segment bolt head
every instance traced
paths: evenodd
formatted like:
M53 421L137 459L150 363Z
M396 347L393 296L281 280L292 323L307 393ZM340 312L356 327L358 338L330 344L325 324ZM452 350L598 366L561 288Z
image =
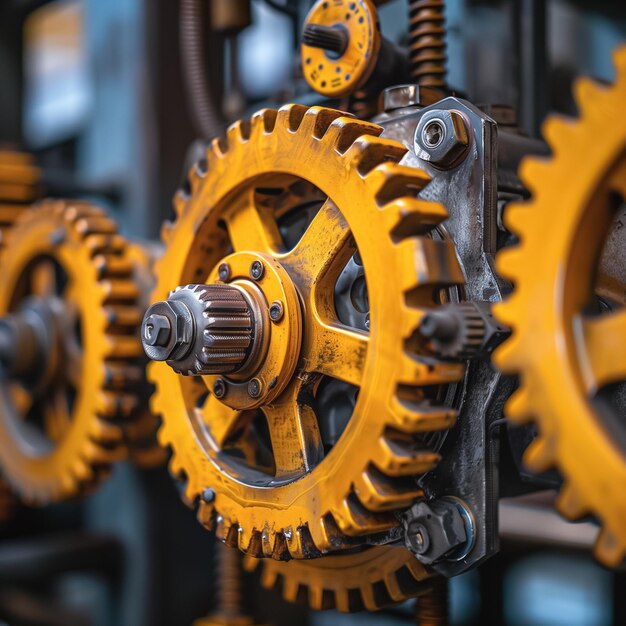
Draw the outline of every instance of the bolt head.
M277 322L281 320L284 314L284 308L282 302L276 299L271 305L269 309L269 314L270 318L273 322Z
M219 266L218 271L219 279L223 282L227 281L230 277L231 273L230 266L226 263L221 263Z
M222 378L218 378L214 383L213 388L213 392L216 398L221 399L226 395L227 387L225 382Z
M415 132L415 147L417 155L423 160L429 162L434 166L441 169L449 169L458 165L467 153L470 143L470 138L467 123L460 111L443 109L432 109L424 113L419 122Z
M201 495L202 500L207 504L213 502L215 498L215 493L213 489L207 488L205 489L204 489Z
M157 314L152 314L147 317L143 324L143 332L144 340L147 345L163 347L167 345L169 341L171 333L171 325L169 320L165 315Z
M263 264L260 260L256 260L251 263L250 268L250 275L252 279L256 280L260 280L264 273L265 269Z
M248 382L248 395L252 398L257 398L261 395L262 389L262 385L260 379L254 378Z

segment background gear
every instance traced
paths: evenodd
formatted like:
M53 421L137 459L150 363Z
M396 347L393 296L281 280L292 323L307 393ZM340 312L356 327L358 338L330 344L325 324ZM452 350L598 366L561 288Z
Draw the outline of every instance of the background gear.
M34 298L55 308L62 326L53 360L46 368L45 377L34 386L20 379L5 377L1 384L0 437L5 443L0 450L0 465L7 480L26 502L40 504L65 499L93 486L105 475L111 463L123 457L123 423L134 418L139 402L137 383L142 379L141 348L136 332L141 317L138 305L138 288L134 282L125 240L118 235L115 223L101 211L85 202L46 201L23 214L12 228L8 243L0 256L3 278L0 288L0 314L15 313Z
M226 140L214 141L204 161L190 172L189 194L176 197L177 223L163 230L167 249L158 266L155 299L162 299L179 285L217 277L217 266L231 243L236 255L252 250L264 256L267 269L283 267L282 280L294 281L305 303L302 348L294 377L280 383L287 387L273 402L260 406L269 426L274 468L263 474L224 452L235 433L255 424L255 416L228 408L213 396L214 377L181 377L163 363L152 363L149 375L158 388L151 406L163 418L160 441L173 448L172 473L186 478L186 500L199 503L199 519L209 527L215 520L219 537L250 554L280 559L309 557L364 540L352 538L387 532L399 526L393 512L406 508L421 493L413 477L432 468L439 458L424 442L423 435L451 427L456 413L452 408L430 401L429 389L458 381L463 375L463 366L420 355L411 340L424 310L436 305L434 291L463 281L452 243L427 237L432 228L447 216L443 206L414 197L429 180L420 170L397 165L407 149L395 142L378 138L381 128L328 109L291 104L277 111L265 110L230 127ZM299 180L310 181L328 197L296 246L287 252L266 199ZM304 401L315 393L321 374L361 388L354 413L334 447L325 455L313 412ZM357 247L367 276L371 322L369 335L339 325L333 305L334 284ZM249 448L240 452L248 458L258 451ZM254 446L260 438L255 434L246 440Z
M626 379L626 317L622 302L603 304L593 295L596 284L603 281L597 266L616 212L626 199L626 119L622 113L626 95L626 47L616 53L617 80L613 86L603 86L584 79L576 84L576 95L581 114L577 122L551 117L543 129L554 156L547 160L529 159L522 165L521 176L532 193L532 201L508 208L505 216L508 227L520 238L520 245L500 253L497 268L515 284L514 294L495 311L502 322L513 327L513 336L496 351L495 359L503 371L520 375L520 388L507 404L508 417L518 424L536 420L540 434L526 452L525 461L537 473L555 466L565 479L557 506L570 519L592 514L603 524L595 550L600 561L616 566L626 555L626 453L623 446L623 405L611 406L604 393Z
M267 559L261 561L249 558L244 561L248 571L261 567L261 584L268 589L280 589L284 599L290 602L306 603L315 610L336 609L342 612L351 612L365 610L372 611L413 598L429 590L428 573L409 551L401 547L378 546L347 554L335 554L312 560L293 560L287 563Z

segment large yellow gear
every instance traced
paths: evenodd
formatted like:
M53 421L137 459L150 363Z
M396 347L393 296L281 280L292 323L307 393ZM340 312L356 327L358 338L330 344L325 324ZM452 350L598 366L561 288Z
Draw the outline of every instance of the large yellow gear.
M377 546L350 553L328 555L318 559L283 562L267 559L262 560L246 558L245 567L249 571L261 566L261 585L268 589L279 588L285 601L306 603L314 610L336 609L342 612L373 611L406 601L428 591L428 572L410 551L402 547Z
M5 379L0 384L0 465L3 476L27 503L42 504L71 497L95 485L106 474L111 463L125 455L123 443L125 423L133 419L140 401L135 383L142 379L141 366L142 351L138 335L141 312L138 305L138 289L132 278L132 265L125 240L118 234L115 223L93 205L76 201L45 201L22 214L15 223L0 257L2 276L0 283L0 315L15 314L30 297L59 308L61 355L46 371L44 388L36 402L37 391L17 380Z
M539 472L555 466L565 479L557 505L562 513L571 519L592 513L603 525L595 550L600 561L616 566L626 555L626 453L619 437L619 410L602 409L597 395L608 385L626 380L626 310L622 307L600 313L593 313L594 294L602 280L598 264L617 209L626 200L626 119L623 108L626 101L626 47L615 54L617 80L611 87L581 79L574 90L581 113L578 122L553 117L546 122L543 130L554 155L548 159L529 158L522 164L521 177L533 195L531 201L507 208L506 225L520 238L520 245L503 251L498 258L499 271L514 282L514 294L495 309L500 320L514 329L511 337L496 351L495 360L504 372L520 374L520 387L506 406L509 418L516 423L537 422L540 433L524 456L528 467Z
M415 332L424 311L437 305L440 289L463 282L452 242L429 237L433 228L448 216L441 205L415 197L430 179L423 171L398 165L407 148L394 141L379 138L382 128L325 108L289 105L277 110L261 110L248 122L232 124L225 140L213 141L203 161L189 173L189 189L175 197L176 223L163 228L167 250L158 264L154 300L162 300L181 284L216 282L220 263L227 257L232 276L245 285L251 259L260 259L267 269L259 285L282 295L285 308L283 321L272 326L268 357L261 371L270 368L276 375L263 381L268 395L254 407L265 414L273 456L273 471L264 473L225 453L230 437L253 419L249 410L234 410L218 399L215 389L217 376L181 376L161 361L150 365L149 376L156 386L152 409L162 416L161 443L172 448L171 472L186 480L185 495L189 503L199 502L199 519L209 528L216 522L218 537L252 555L284 559L314 556L363 541L362 536L388 531L399 526L395 513L408 507L421 493L413 477L431 469L440 457L426 445L424 435L451 427L457 412L429 397L434 387L456 382L463 376L463 364L441 362L423 353ZM314 391L322 374L359 387L355 410L339 440L325 456L313 410L301 399ZM272 208L262 202L275 190L303 180L315 185L328 198L292 250L285 250ZM369 334L340 325L333 304L333 285L357 247L365 270L371 318Z

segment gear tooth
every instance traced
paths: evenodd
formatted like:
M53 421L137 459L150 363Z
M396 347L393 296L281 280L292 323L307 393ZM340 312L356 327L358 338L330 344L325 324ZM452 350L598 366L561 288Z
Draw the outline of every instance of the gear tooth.
M291 132L297 132L309 107L301 104L289 104L281 107L278 111L276 122L277 126Z
M305 114L298 130L304 134L310 135L318 139L322 139L329 128L337 119L347 114L333 109L316 106L312 106Z
M290 603L294 603L298 600L299 585L298 581L288 576L284 576L283 579L282 592L283 590L283 598Z
M251 133L251 125L250 121L244 120L238 120L229 126L226 133L226 139L230 149L239 145L247 143L249 141Z
M211 142L207 150L207 160L213 163L217 163L218 162L225 157L228 151L228 144L224 137L215 137Z
M404 352L399 359L399 370L398 380L399 384L425 386L447 384L457 382L462 379L465 369L464 363L441 361L434 358L425 356L412 356Z
M375 598L374 591L372 585L368 584L361 587L360 592L363 605L366 610L371 612L376 611L381 608Z
M496 267L499 274L510 280L515 281L522 266L520 265L526 256L523 249L519 244L505 249L498 253L496 261ZM502 310L503 314L507 311L508 304L496 307ZM509 303L513 296L509 296L505 303Z
M386 475L398 477L420 475L434 468L440 459L440 455L435 452L416 446L412 439L400 442L388 437L381 437L379 444L379 448L375 463Z
M249 552L253 540L254 534L254 530L246 526L240 526L238 534L238 546L239 550L245 553ZM260 535L259 537L259 548L260 546Z
M370 190L374 193L376 201L380 207L403 196L415 197L418 190L422 189L430 182L431 177L423 170L393 163L382 163L370 171L365 178Z
M177 455L173 454L170 459L169 464L169 471L172 476L178 480L181 480L185 474L181 461Z
M262 586L267 589L274 589L277 584L279 576L277 572L274 568L268 567L263 564L260 581Z
M412 479L405 479L402 483L398 478L392 479L371 465L355 481L354 486L356 495L361 503L367 510L377 512L399 510L409 508L416 498L424 494Z
M528 447L524 455L524 461L530 470L536 473L542 473L552 468L554 464L555 454L553 438L543 435L539 435Z
M274 109L266 108L258 111L251 117L251 136L257 136L263 134L273 133L276 123L278 111Z
M519 387L511 396L505 404L505 415L513 422L519 424L528 423L532 416L532 412L529 394L527 389L524 387Z
M198 507L197 514L197 518L201 525L208 530L212 530L214 526L215 514L215 510L213 504L200 501Z
M378 136L372 135L362 135L355 139L355 140L345 153L346 161L356 168L361 176L365 176L381 163L387 162L398 163L408 150L405 146L395 141Z
M322 138L322 142L331 149L335 150L342 154L346 153L360 137L366 135L379 136L382 132L382 128L374 124L367 122L350 118L343 115L335 119L330 125Z
M163 243L167 246L171 240L175 226L171 221L163 221L160 232L160 237Z
M269 530L268 528L264 528L261 532L261 541L263 556L266 558L271 558L273 553L274 533Z
M573 89L573 95L582 117L597 114L594 110L596 103L603 93L607 93L610 89L605 86L601 85L596 81L590 78L583 77L578 79L574 82ZM565 147L568 144L558 144L555 142L562 141L567 141L568 136L563 137L548 135L548 142L553 148L557 145ZM560 117L552 114L544 124L542 130L545 137L550 124L560 121ZM575 132L579 128L574 120L570 120L570 128Z
M383 209L387 220L392 239L396 242L430 232L433 228L448 218L448 212L441 203L410 197L403 197L392 201L386 204Z
M77 482L82 484L93 481L95 477L94 471L90 464L83 459L79 457L74 460L71 470L77 481Z
M314 610L321 611L324 607L324 591L323 587L313 584L308 587L308 603L310 608Z
M572 119L562 116L552 115L543 123L542 133L547 142L552 148L553 155L558 155L559 151L567 146L571 146L573 137L576 131L576 127Z
M405 340L410 338L417 330L421 321L425 314L424 310L403 304L401 310L400 321L401 319L401 324L399 328L400 336Z
M609 567L616 568L622 563L626 554L626 546L620 540L620 536L604 526L601 530L597 539L594 552L598 560Z
M511 232L522 237L525 235L529 223L536 223L535 213L531 209L528 202L522 203L512 203L505 209L504 220L506 228ZM504 252L514 248L507 248L502 251Z
M334 594L334 603L338 611L344 613L349 613L351 610L348 591L346 590L335 590L333 596Z
M363 506L353 491L347 498L343 500L340 511L336 511L334 516L341 531L343 533L349 536L359 536L365 534L373 534L387 531L398 524L393 515L369 511Z
M391 406L391 412L394 426L403 432L412 433L430 432L452 428L459 413L451 407L434 405L422 400L394 397Z
M561 488L556 504L556 507L563 516L570 520L575 520L581 518L588 512L587 507L579 492L576 489L571 483L565 483Z
M119 426L105 420L99 419L93 419L90 425L89 434L92 439L99 443L107 445L121 443L123 436L123 431Z
M398 279L404 292L409 292L419 287L430 286L446 287L464 283L464 278L456 256L454 244L448 240L437 240L421 237L413 237L400 242L397 246L397 253L399 258L398 267L404 268Z
M526 188L534 195L538 192L538 188L536 181L544 180L546 176L550 176L550 159L546 157L541 157L534 156L530 157L525 157L522 161L519 168L519 176Z

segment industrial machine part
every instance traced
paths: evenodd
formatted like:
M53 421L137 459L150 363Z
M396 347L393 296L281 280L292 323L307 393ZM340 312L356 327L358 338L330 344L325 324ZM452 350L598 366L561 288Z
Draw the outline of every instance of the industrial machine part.
M599 559L609 565L619 565L626 553L626 502L623 496L626 474L624 449L623 384L626 379L624 298L623 241L620 236L626 189L624 151L626 127L622 113L626 92L626 49L622 48L614 55L618 75L614 84L607 87L585 79L578 82L575 91L581 114L576 122L551 117L544 128L553 156L550 160L527 159L520 174L533 195L531 201L506 208L505 223L519 238L520 244L499 254L498 270L514 282L514 294L496 310L499 318L514 329L511 337L495 354L496 362L505 372L520 374L520 387L507 405L507 416L517 424L535 420L540 432L524 456L528 466L539 473L555 466L565 479L557 506L569 519L591 514L603 524L595 550Z
M312 89L327 97L336 97L349 95L359 90L378 93L385 87L398 81L402 75L406 75L406 59L391 42L382 37L375 4L370 0L342 0L336 1L318 0L306 18L302 34L301 57L303 74Z
M413 82L421 86L434 88L446 91L446 32L444 10L445 4L444 0L409 0L409 41L410 71Z
M0 286L0 359L2 374L0 389L0 462L1 473L24 501L35 504L43 504L71 497L92 487L105 475L112 462L124 456L123 442L125 425L132 421L142 400L139 394L143 373L138 327L141 318L138 288L133 278L133 267L125 240L117 233L116 224L101 211L84 202L46 201L22 214L15 222L0 257L3 279Z
M152 355L156 315L162 316L156 343L172 342L173 351L149 368L157 390L151 406L164 419L159 440L173 449L171 471L186 478L185 493L188 503L199 503L199 518L208 528L216 523L218 536L247 553L281 559L310 557L367 542L385 542L402 532L395 513L404 510L423 492L413 478L433 468L439 459L435 434L452 426L457 411L446 402L448 388L463 378L464 363L445 362L423 350L415 332L424 313L437 306L441 292L464 282L450 239L430 236L447 214L441 204L414 197L430 180L421 169L397 165L407 150L397 142L379 138L381 128L325 108L290 105L277 111L262 110L249 121L232 125L225 140L214 141L203 160L190 173L189 188L176 196L177 223L164 227L166 251L158 265L155 302L144 319L143 339L148 355ZM315 184L323 200L301 236L287 244L276 220L276 206L287 187ZM366 276L354 293L366 289L367 314L363 331L342 322L334 305L336 284L356 253ZM334 440L324 438L316 416L316 399L326 385L345 383L357 402ZM242 332L235 340L219 320L214 329L206 326L215 317L202 314L205 305L222 310L225 318L237 318ZM210 356L220 332L228 349ZM220 373L183 376L193 354L191 374L209 371ZM227 290L231 301L217 298Z
M22 211L31 203L35 201L39 193L40 172L30 154L6 150L0 150L0 248L4 246L10 227Z
M434 579L411 552L401 547L389 546L373 546L343 554L334 554L312 560L296 560L281 562L270 559L259 560L247 557L244 563L249 571L261 566L261 584L268 589L278 588L286 600L292 602L305 602L315 610L336 609L342 612L365 610L374 611L418 596L423 597L430 592Z

